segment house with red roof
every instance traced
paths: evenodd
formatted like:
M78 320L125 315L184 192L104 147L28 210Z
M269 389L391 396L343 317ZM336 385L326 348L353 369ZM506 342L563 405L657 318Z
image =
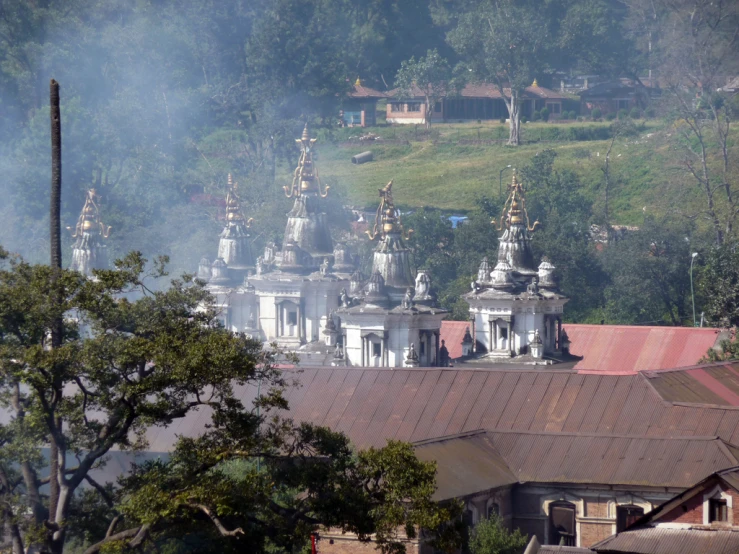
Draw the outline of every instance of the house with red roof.
M488 83L466 84L457 94L451 94L430 108L426 106L423 91L417 87L413 90L413 95L409 98L402 97L397 89L387 92L388 98L386 118L388 123L405 124L424 124L427 113L433 122L476 120L496 120L509 117L503 97L495 85ZM535 82L524 91L521 115L531 119L534 111L548 108L552 118L557 119L564 109L564 103L569 97L562 93L542 87ZM510 96L509 89L505 96Z

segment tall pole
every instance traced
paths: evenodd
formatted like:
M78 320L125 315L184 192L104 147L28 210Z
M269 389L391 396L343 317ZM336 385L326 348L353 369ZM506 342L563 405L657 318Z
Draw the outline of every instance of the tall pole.
M51 136L51 180L50 203L50 263L52 270L52 292L56 305L60 304L60 297L58 287L58 280L62 264L60 207L61 203L61 173L62 169L61 148L61 129L59 84L53 78L50 82L50 114ZM49 521L56 522L56 515L57 503L59 496L58 470L59 454L57 442L52 434L50 438L50 472ZM52 348L59 348L62 342L63 324L60 314L55 314L50 331ZM58 421L55 416L51 423L57 428Z
M505 170L510 168L513 166L509 165L508 165L499 171L499 196L502 196L502 175Z
M693 280L692 275L693 277L693 263L698 254L697 252L691 254L690 275L691 295L694 327L698 326L697 325L696 319L695 302L694 297Z

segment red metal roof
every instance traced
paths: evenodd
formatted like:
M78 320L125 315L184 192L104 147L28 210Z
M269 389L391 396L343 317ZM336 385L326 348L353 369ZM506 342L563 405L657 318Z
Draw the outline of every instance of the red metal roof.
M357 447L383 446L388 438L413 442L482 429L631 435L649 437L682 436L717 436L732 444L739 444L739 408L696 404L675 404L662 397L644 374L614 375L545 369L517 369L513 370L438 368L399 369L325 368L285 371L286 378L298 380L300 386L285 391L292 417L345 432ZM207 409L201 409L163 429L153 429L149 435L151 451L168 451L174 442L175 434L196 435L202 432L210 417ZM255 387L239 387L237 392L248 407L256 392Z
M630 529L608 538L592 547L595 552L602 553L651 554L735 554L739 551L739 530L733 529L712 529L708 530L663 528L651 528Z
M678 327L565 324L564 326L571 342L570 352L574 355L584 358L574 366L579 371L596 371L617 374L627 374L639 371L682 367L695 365L719 339L720 329L706 328Z
M353 98L359 98L376 99L385 98L387 94L372 88L359 84L355 84L352 88L348 93L348 97Z
M599 372L611 374L630 374L640 371L692 366L698 363L722 336L719 329L682 327L564 324L571 343L570 351L573 355L584 358L575 364L575 369L581 372ZM469 323L465 321L442 321L440 338L445 340L452 360L462 356L461 342Z
M705 404L725 406L739 406L739 362L727 362L716 364L709 364L675 370L660 370L644 372L644 375L662 398L669 402L683 404Z

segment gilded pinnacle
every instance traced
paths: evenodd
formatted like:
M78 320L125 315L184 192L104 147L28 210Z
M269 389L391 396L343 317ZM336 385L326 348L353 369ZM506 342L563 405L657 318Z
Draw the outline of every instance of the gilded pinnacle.
M111 227L105 225L101 222L98 203L101 198L93 187L87 191L85 203L82 209L76 225L72 234L73 239L79 237L86 233L96 233L104 238L108 238L110 233ZM71 226L66 229L72 230Z

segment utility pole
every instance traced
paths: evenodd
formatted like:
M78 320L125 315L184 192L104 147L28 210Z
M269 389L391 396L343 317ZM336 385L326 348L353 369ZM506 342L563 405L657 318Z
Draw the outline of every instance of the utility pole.
M698 255L697 251L691 254L690 275L691 295L692 301L692 305L693 317L694 327L698 326L697 325L696 319L695 304L694 296L693 281L693 262Z
M61 298L58 282L62 266L60 210L61 200L61 175L62 169L61 146L61 128L59 84L53 78L50 82L50 114L51 136L51 181L50 204L50 263L52 270L52 293L54 297L55 308L61 304ZM59 496L58 467L59 457L58 446L54 437L50 435L50 472L49 521L55 522L57 503ZM51 330L51 348L59 348L62 342L63 322L60 314L55 314ZM56 416L51 423L58 428Z

